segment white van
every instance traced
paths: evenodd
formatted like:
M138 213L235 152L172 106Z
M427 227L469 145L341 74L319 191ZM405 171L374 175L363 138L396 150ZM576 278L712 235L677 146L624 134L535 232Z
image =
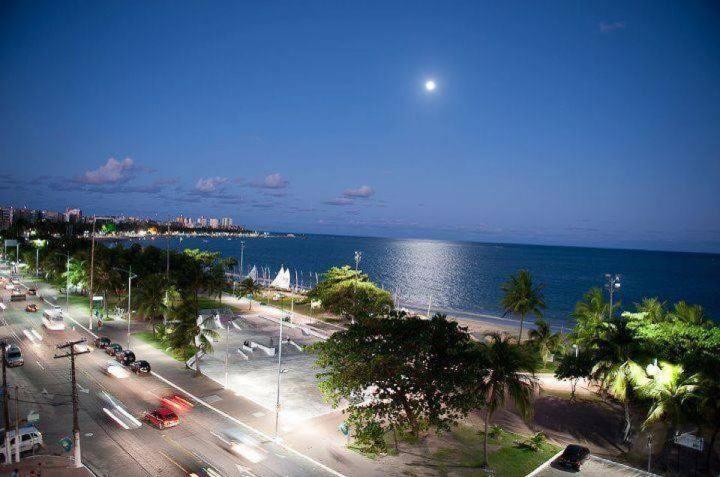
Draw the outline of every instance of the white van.
M19 428L20 438L20 450L21 454L28 451L36 452L44 445L42 433L33 425L26 425ZM3 462L9 462L5 455L5 434L4 429L0 429L0 459ZM8 436L10 440L10 451L14 457L16 450L15 428L8 431Z

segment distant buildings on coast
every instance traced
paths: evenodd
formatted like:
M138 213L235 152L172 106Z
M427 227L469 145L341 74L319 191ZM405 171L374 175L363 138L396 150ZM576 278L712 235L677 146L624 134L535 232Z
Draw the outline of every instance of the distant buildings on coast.
M155 219L124 215L102 216L102 222L123 226L118 228L126 229L135 225L146 225L169 226L175 229L209 230L238 232L245 229L241 226L233 224L233 219L229 217L223 217L219 219L215 217L208 218L201 216L195 219L181 215L171 221L160 221ZM84 215L81 209L72 207L66 208L65 212L24 208L0 207L0 230L10 229L17 221L22 221L27 224L46 223L92 224L95 216L91 215Z

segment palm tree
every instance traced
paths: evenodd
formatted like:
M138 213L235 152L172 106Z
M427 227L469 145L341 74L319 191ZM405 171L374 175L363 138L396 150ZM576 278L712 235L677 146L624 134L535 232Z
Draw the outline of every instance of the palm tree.
M629 442L632 425L630 410L630 390L633 382L643 375L642 367L636 363L639 352L638 343L626 318L618 317L609 322L601 336L594 340L591 345L596 354L596 363L591 372L591 377L602 385L600 389L622 403L624 414L624 421L623 442Z
M720 431L720 380L716 370L713 376L704 376L699 380L697 392L699 399L698 408L700 420L710 427L711 434L706 461L706 467L709 469L717 436Z
M646 320L652 323L660 323L666 321L667 316L666 303L659 300L659 299L655 297L653 298L643 298L642 302L634 304L638 313L643 313Z
M89 277L86 266L86 261L74 259L70 258L68 269L62 274L63 278L82 292L88 285L89 281Z
M145 276L141 281L136 294L136 308L142 316L151 321L154 336L156 332L155 322L156 318L163 316L167 309L165 302L166 282L164 275L158 274Z
M222 294L226 285L226 281L225 272L221 264L216 264L206 271L206 291L211 296L217 296L221 304L222 302Z
M537 380L534 374L537 368L537 361L534 355L518 344L513 343L507 338L502 337L498 334L491 334L489 342L480 343L480 350L485 364L484 375L478 388L479 403L484 410L484 431L483 466L488 467L488 428L494 412L504 406L509 395L524 418L532 412L532 398L537 385Z
M198 323L198 316L195 312L195 303L191 300L182 300L177 306L170 310L170 316L175 321L172 326L167 335L167 340L170 347L177 350L192 349L195 357L195 375L199 376L201 372L200 367L200 354L213 352L212 340L218 338L218 333L213 330L204 329L202 324Z
M600 332L603 328L606 317L608 313L609 304L605 299L601 288L597 287L593 287L583 295L583 300L576 303L575 307L571 315L576 320L576 324L572 334L574 342L580 346L588 347L591 342L599 337Z
M672 319L679 322L706 327L711 327L712 322L706 314L704 308L699 305L691 305L683 301L681 301L674 304L673 309L669 314Z
M699 384L700 379L699 375L686 375L682 366L660 361L658 366L648 366L649 376L640 373L635 381L636 388L639 395L653 400L643 425L644 429L657 422L668 422L667 440L672 442L675 432L681 424L688 420L693 410L691 403L698 395Z
M542 317L542 310L546 308L542 291L544 285L533 286L532 277L531 273L526 270L520 270L516 276L511 275L508 281L500 287L505 294L501 303L504 310L504 316L511 314L518 314L521 316L520 331L518 337L518 342L521 342L524 320L526 315L530 313L534 314L538 318Z
M548 323L542 319L538 319L536 322L536 328L529 331L528 335L532 345L539 353L544 363L546 363L550 355L556 352L562 343L562 338L560 333L553 333Z
M237 289L236 293L238 297L241 297L249 295L255 295L261 291L261 287L256 281L249 277L241 281ZM252 307L252 299L249 299L250 304L249 311Z

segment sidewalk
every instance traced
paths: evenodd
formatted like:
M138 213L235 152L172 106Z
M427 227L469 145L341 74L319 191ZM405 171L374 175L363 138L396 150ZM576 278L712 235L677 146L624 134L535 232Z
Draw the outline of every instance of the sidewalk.
M0 477L10 476L15 469L18 469L20 477L50 477L94 477L95 474L85 467L77 468L73 467L74 463L72 459L64 456L54 456L45 455L41 456L26 457L18 463L9 464L0 466Z

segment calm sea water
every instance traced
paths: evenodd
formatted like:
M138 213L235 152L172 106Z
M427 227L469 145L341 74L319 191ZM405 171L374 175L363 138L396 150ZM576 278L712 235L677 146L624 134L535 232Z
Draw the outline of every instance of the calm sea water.
M362 251L361 268L374 280L397 296L402 306L426 309L431 299L433 311L441 310L470 317L481 315L500 316L501 284L513 273L522 268L530 270L536 281L545 285L544 293L548 307L544 315L556 325L572 322L569 314L584 292L594 286L603 286L605 272L622 274L622 287L617 296L626 308L646 297L657 296L670 303L681 300L702 305L715 320L720 320L720 255L667 252L481 243L429 240L310 235L305 237L244 238L244 263L246 271L252 266L269 267L274 275L282 264L292 270L293 282L297 270L298 279L306 285L314 285L315 276L333 266L354 265L354 250ZM240 238L199 238L171 239L172 248L201 248L240 258ZM144 245L165 246L165 239L140 241Z

